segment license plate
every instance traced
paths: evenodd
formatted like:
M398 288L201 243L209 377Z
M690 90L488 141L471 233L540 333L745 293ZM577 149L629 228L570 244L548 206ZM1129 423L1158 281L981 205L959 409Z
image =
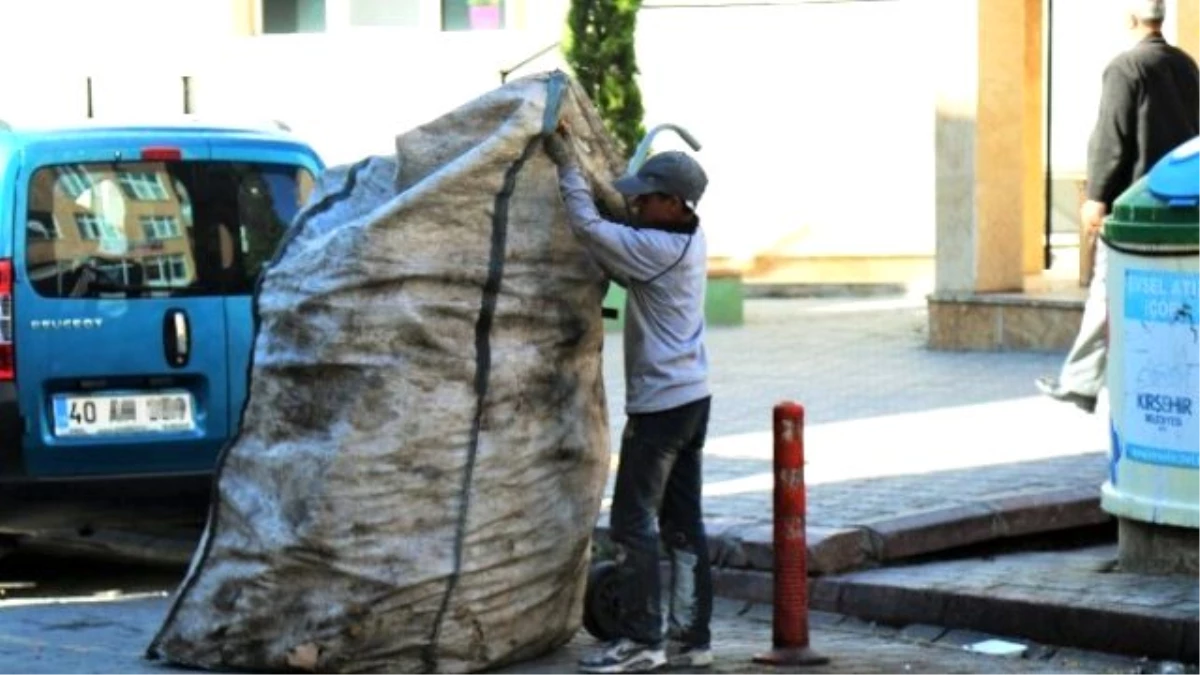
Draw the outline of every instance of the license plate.
M109 434L154 433L189 431L195 428L192 396L185 392L164 392L152 394L125 395L72 396L66 395L54 397L54 419L56 436L85 436Z

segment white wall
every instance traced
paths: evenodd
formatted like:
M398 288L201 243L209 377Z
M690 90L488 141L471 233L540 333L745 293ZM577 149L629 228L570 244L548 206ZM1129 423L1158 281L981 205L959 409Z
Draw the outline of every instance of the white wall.
M283 119L298 133L308 138L331 163L349 163L364 155L393 152L394 135L438 116L501 84L499 70L519 61L541 44L505 32L432 34L413 32L400 41L385 31L373 31L361 34L286 36L242 40L230 45L227 57L197 75L197 111L202 114L241 115ZM238 64L253 63L255 68L247 71Z
M798 6L643 10L639 18L638 55L649 126L665 120L683 125L705 145L699 156L710 174L710 191L702 203L713 254L745 258L768 250L780 254L808 255L933 253L933 102L924 43L895 27L912 24L921 2L901 1L881 3L806 4Z
M229 36L234 26L234 3L221 0L0 0L0 50L4 53L22 53L39 67L86 72L107 64L110 56L118 57L132 50L144 51L148 48L170 49L181 41L191 41ZM4 70L11 70L15 64L7 63Z

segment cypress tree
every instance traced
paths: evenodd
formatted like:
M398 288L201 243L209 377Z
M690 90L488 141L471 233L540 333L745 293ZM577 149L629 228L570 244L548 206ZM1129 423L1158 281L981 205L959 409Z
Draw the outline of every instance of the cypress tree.
M626 156L630 156L645 133L643 122L644 109L636 78L638 71L635 52L636 18L642 0L571 0L564 43L564 55L576 78L595 104L609 131L622 145Z

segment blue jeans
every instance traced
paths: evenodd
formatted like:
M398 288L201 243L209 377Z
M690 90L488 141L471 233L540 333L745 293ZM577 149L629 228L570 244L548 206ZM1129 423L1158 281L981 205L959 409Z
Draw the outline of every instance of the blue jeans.
M669 620L672 637L694 646L709 646L712 605L711 571L701 503L702 455L709 417L710 397L676 408L655 413L630 415L623 436L612 507L610 531L615 548L620 584L621 636L653 646L663 644L662 595L659 567L660 536L671 563Z

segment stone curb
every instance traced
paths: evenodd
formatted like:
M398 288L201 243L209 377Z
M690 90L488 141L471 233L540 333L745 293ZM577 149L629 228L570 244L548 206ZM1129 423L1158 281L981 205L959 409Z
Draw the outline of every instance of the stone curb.
M828 527L809 525L807 529L808 567L810 575L834 574L993 540L1057 531L1107 522L1113 518L1099 507L1099 487L1007 492L981 496L978 501L890 516L847 527ZM773 567L773 525L745 518L716 518L706 522L710 544L710 556L717 567L770 571ZM601 552L609 547L607 523L596 527L594 535Z
M924 624L980 631L1053 645L1193 663L1197 663L1200 620L1197 616L1174 617L1100 607L1049 603L1044 599L983 592L954 591L928 586L902 586L877 583L851 575L809 579L809 609L815 611L835 613L893 625ZM773 599L773 578L764 571L717 568L714 572L714 590L720 596L760 603L771 603Z
M883 563L993 540L1062 530L1108 522L1112 517L1100 508L1100 491L1098 486L1031 491L1018 491L982 496L979 501L908 513L862 523L871 544L872 559Z
M799 283L777 282L751 282L744 283L744 295L746 299L785 299L808 298L876 298L903 297L910 290L906 283Z

